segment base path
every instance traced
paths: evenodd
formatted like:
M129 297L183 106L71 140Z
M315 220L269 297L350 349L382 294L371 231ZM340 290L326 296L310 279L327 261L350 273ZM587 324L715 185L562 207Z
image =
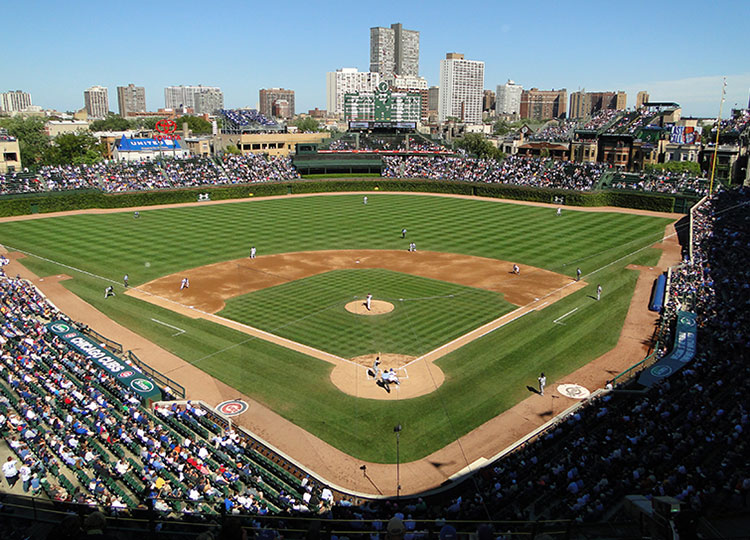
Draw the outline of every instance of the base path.
M110 319L62 286L60 280L67 276L39 278L19 263L17 254L10 254L11 264L5 269L8 275L18 274L30 280L65 313L133 351L155 369L168 372L185 387L189 398L202 400L214 405L228 399L243 399L250 404L249 411L233 419L236 423L250 430L332 484L350 491L376 496L395 495L395 465L366 463L344 453L299 427L262 405ZM547 380L549 391L543 396L532 394L525 400L445 447L420 460L401 464L402 495L420 492L438 486L454 474L470 465L488 459L532 431L576 401L550 390L562 383L580 384L590 390L601 387L616 374L643 358L650 352L650 337L659 315L648 311L647 304L654 276L680 261L680 251L673 227L669 227L662 243L655 246L664 252L657 268L632 268L640 273L622 333L615 349L558 381ZM651 215L680 219L682 215L668 214L617 208L570 208L566 207L564 211L603 211ZM97 211L73 211L66 214L121 212L126 209ZM53 217L49 215L13 217L8 220ZM515 201L504 201L516 204L534 204ZM366 474L359 468L367 464ZM536 204L552 208L556 205ZM179 280L173 285L179 289ZM498 199L484 199L502 202Z

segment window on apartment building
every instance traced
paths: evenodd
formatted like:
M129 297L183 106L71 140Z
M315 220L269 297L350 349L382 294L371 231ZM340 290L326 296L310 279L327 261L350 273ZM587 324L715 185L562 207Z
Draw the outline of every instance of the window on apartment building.
M6 161L18 161L18 158L16 153L12 152L7 152L3 153L3 160Z

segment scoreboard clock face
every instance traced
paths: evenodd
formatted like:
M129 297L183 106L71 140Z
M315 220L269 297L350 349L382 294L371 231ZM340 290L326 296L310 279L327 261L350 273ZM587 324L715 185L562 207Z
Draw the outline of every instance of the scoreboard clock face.
M377 89L378 91L383 93L388 92L389 88L389 87L386 81L382 81L378 84Z
M526 126L523 126L521 130L521 131L524 135L528 134L529 130L530 129Z

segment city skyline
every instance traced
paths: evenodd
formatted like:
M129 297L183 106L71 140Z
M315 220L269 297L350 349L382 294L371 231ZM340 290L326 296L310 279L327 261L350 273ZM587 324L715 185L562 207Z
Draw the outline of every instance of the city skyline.
M296 90L298 113L326 105L326 73L347 67L369 70L370 28L398 23L420 33L420 73L431 86L438 84L440 59L453 50L485 63L485 89L493 89L510 78L526 88L628 92L628 107L633 107L637 90L648 90L653 101L678 101L688 116L717 116L723 75L728 79L724 116L734 107L747 107L750 73L743 58L746 47L743 23L750 14L750 3L730 0L707 7L696 2L666 2L658 6L639 1L623 9L605 4L591 14L584 3L573 3L555 17L531 19L524 6L465 3L462 12L452 17L443 17L447 3L435 2L429 10L396 2L382 2L377 10L336 1L331 10L318 10L308 3L290 2L301 22L291 36L274 24L274 10L262 5L251 9L239 1L220 1L213 11L194 16L199 4L189 1L178 15L161 5L149 5L150 18L170 21L166 30L143 24L144 2L134 1L134 9L124 13L107 4L97 11L86 33L75 33L75 38L61 39L58 27L77 24L76 6L83 8L83 2L61 5L44 1L44 9L19 3L7 6L6 19L14 22L6 31L5 42L18 44L18 53L6 59L0 82L0 91L20 89L31 94L35 105L64 111L83 108L83 90L101 84L112 93L131 82L146 89L147 109L153 112L162 106L163 88L174 85L203 85L221 87L227 107L257 107L260 88L281 87ZM114 36L145 46L104 47ZM221 53L263 48L264 55L225 54ZM252 32L234 32L252 18ZM540 2L538 12L554 8L554 2ZM164 53L190 49L190 55ZM203 40L212 46L194 48Z

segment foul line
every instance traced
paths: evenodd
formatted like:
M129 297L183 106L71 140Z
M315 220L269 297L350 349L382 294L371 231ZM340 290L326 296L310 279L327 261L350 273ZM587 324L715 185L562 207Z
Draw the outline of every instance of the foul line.
M173 337L186 333L186 330L182 329L161 321L154 318L151 318L152 321L178 331L177 333L173 334L172 338Z
M572 310L554 320L553 323L563 325L565 324L560 322L559 321L578 310L579 308L577 307Z

